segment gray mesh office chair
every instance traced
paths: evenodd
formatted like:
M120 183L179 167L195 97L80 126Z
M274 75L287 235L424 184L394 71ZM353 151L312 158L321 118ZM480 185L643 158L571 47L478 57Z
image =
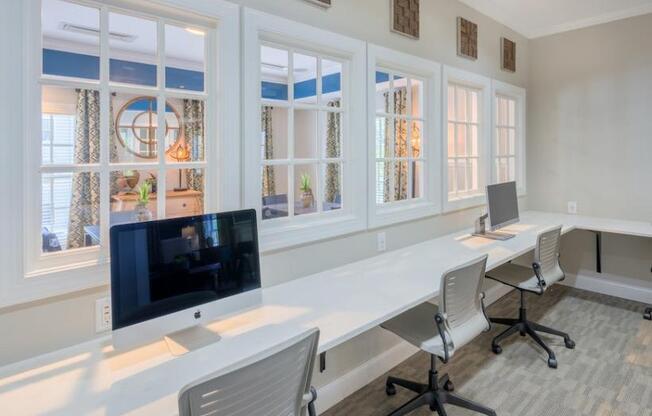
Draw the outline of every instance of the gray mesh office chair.
M316 416L314 405L316 398L316 391L310 385L317 348L319 331L315 329L277 347L265 357L255 362L229 372L213 375L188 385L181 390L179 397L179 412L181 416L305 416L307 410L309 416Z
M571 349L575 348L575 344L567 334L527 320L527 314L524 293L528 292L542 295L549 286L564 279L565 275L559 261L559 255L561 235L561 225L543 232L538 235L532 268L525 267L509 263L499 267L487 273L487 277L518 289L520 293L521 302L519 312L519 318L515 319L497 318L491 318L491 322L510 326L507 330L495 337L492 342L492 349L497 355L502 352L499 342L511 335L518 332L523 336L528 335L549 354L548 364L550 368L557 368L557 361L554 353L536 333L541 332L563 337L567 348Z
M394 412L390 416L405 415L422 406L427 406L441 416L446 416L444 404L449 404L472 410L487 415L497 415L494 411L457 395L453 393L454 387L447 374L439 379L436 367L436 358L440 359L446 364L456 351L481 333L490 329L490 323L484 312L482 286L486 265L487 255L444 273L441 282L439 306L428 303L424 303L384 323L382 327L398 335L410 343L431 354L431 366L427 385L388 376L386 384L386 393L393 396L396 392L396 384L419 394Z

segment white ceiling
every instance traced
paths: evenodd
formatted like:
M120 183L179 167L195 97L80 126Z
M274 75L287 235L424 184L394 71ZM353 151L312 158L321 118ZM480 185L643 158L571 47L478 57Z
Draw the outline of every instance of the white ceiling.
M529 38L534 38L595 25L648 13L652 13L652 0L461 0L462 2L484 14L504 24L512 29Z

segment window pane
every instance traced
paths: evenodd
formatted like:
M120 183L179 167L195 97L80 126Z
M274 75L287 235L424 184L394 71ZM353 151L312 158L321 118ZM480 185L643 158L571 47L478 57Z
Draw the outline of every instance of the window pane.
M479 110L478 95L479 95L477 91L470 91L469 93L470 107L470 111L469 120L474 123L478 123L478 114Z
M457 127L456 154L458 156L463 156L467 155L467 125L458 124Z
M49 75L99 80L100 65L99 60L99 13L98 9L58 0L42 0L42 13L43 69L43 74Z
M406 116L408 113L408 100L407 79L395 77L394 86L394 103L393 101L394 109L394 113L399 115Z
M263 160L280 159L286 159L288 156L288 108L278 107L263 106L261 118L261 151Z
M510 98L508 105L508 124L513 127L516 126L516 121L515 119L516 115L515 104L516 104L515 100L511 99Z
M201 100L183 99L169 98L166 112L166 116L168 132L166 136L166 144L167 160L175 162L180 161L203 161L205 157L205 102ZM181 130L178 130L179 122L178 115L181 119Z
M392 201L391 200L391 194L389 191L389 182L391 179L391 173L390 173L392 165L391 162L376 162L376 203L380 204Z
M392 105L392 101L389 96L389 74L385 72L376 71L376 113L389 113L393 112Z
M449 159L448 162L448 175L447 173L448 180L448 184L449 194L457 192L457 185L456 178L457 180L456 168L456 164L454 159Z
M204 91L205 51L205 30L196 28L187 28L171 25L165 25L166 84L166 88L196 91Z
M157 86L157 25L155 21L117 13L109 13L109 41L111 58L110 63L110 80L113 82L133 84L145 86Z
M325 129L325 137L323 138L324 154L325 158L337 158L341 157L342 126L342 114L333 112L322 112L321 115Z
M420 198L424 196L423 187L424 183L423 176L424 171L423 167L424 163L419 161L414 161L416 162L412 162L412 177L411 184L412 190L411 190L413 198Z
M456 117L457 121L467 121L467 93L465 89L458 87L456 89Z
M307 164L305 165L295 165L294 172L294 209L295 215L301 215L317 212L317 203L316 199L318 194L317 183L317 164Z
M146 221L157 218L157 207L156 196L158 192L157 175L157 170L153 169L151 170L137 170L111 171L110 176L110 226L118 224Z
M288 216L288 167L284 165L277 165L275 166L263 166L261 171L262 183L262 219L266 220Z
M448 132L447 137L448 143L448 148L447 155L450 156L456 156L455 145L456 138L455 129L455 124L453 123L448 123Z
M379 158L392 157L392 151L391 151L393 144L394 123L392 119L385 117L376 117L376 156Z
M189 168L185 169L168 169L166 173L165 184L166 184L165 217L170 218L190 216L203 214L205 181L204 169L196 168Z
M412 117L417 118L423 118L423 81L415 79L410 79L411 95L411 113Z
M510 155L514 155L516 154L515 149L515 136L516 132L515 129L510 129L508 130L509 142L508 147L509 153Z
M54 173L41 175L42 211L42 252L51 252L84 247L98 245L100 240L99 216L100 190L99 173L83 172L79 173Z
M319 112L315 110L294 110L294 157L300 159L313 159L317 157L318 118Z
M394 169L393 188L389 191L393 193L393 200L396 201L404 200L408 199L408 178L409 180L408 161L398 161L393 164Z
M288 66L289 68L288 51L261 45L261 97L264 99L286 101L288 100Z
M407 120L403 119L395 119L395 157L408 157L407 138L408 133L407 128Z
M313 56L303 55L305 54L293 53L294 98L297 102L313 104L317 103L317 58Z
M92 90L46 86L42 87L42 125L48 127L42 131L42 163L47 164L78 164L99 163L100 141L100 105L99 92Z
M455 106L455 87L449 84L448 89L448 120L450 121L454 121L456 120L455 111L456 107Z
M466 178L467 170L467 159L458 159L456 162L456 176L457 192L467 191L467 182Z
M117 93L112 95L111 100L114 120L111 132L112 137L110 151L110 159L112 163L125 162L156 162L158 147L156 132L158 123L157 112L157 99L153 96L141 96L130 94ZM168 103L166 110L166 117L168 121L166 142L175 142L179 136L179 127L181 123L180 114L177 104Z
M324 165L323 172L324 193L323 198L323 211L328 211L340 209L342 206L342 165L338 163L328 163Z
M337 101L342 99L342 64L331 60L323 59L322 62L322 104L328 105L332 102Z
M510 157L508 160L509 166L509 174L508 179L509 181L513 181L516 180L516 176L515 159L514 157Z
M467 185L471 191L477 191L479 186L478 181L479 176L478 173L478 159L471 159L467 161Z
M412 157L417 158L421 156L423 143L422 137L423 129L423 122L419 121L412 121L411 126L411 139Z
M479 144L478 135L478 129L477 125L470 125L467 130L468 144L467 150L471 156L478 156L478 148Z

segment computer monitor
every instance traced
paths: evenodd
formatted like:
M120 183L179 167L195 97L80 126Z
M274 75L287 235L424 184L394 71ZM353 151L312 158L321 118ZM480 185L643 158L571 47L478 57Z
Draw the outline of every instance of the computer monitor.
M496 230L505 226L519 221L519 215L516 182L513 181L487 186L487 204L491 230Z
M201 324L260 303L261 287L256 215L255 210L239 211L154 221L118 225L111 227L111 288L113 327L113 344L116 349L130 348L160 339L169 334Z

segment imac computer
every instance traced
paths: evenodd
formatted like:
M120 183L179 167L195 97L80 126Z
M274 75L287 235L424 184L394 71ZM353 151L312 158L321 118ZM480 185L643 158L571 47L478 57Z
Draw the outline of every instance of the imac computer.
M208 331L202 325L221 317L261 304L261 286L256 213L254 209L240 211L118 225L111 228L111 284L113 344L116 350L129 349L164 338L174 353L170 340L176 334L190 333L194 330L205 335Z
M492 239L505 240L514 237L514 234L496 231L501 228L519 221L519 214L517 193L516 182L512 181L488 186L486 192L488 213L477 219L474 235ZM490 230L486 229L485 221L488 216L490 223Z

